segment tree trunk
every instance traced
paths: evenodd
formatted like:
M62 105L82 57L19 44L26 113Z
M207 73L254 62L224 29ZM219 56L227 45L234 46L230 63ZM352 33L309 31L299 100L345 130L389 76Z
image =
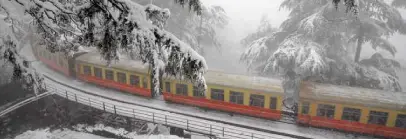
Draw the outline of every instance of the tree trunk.
M363 42L363 38L360 36L358 39L356 53L355 54L355 58L354 60L357 64L359 62L360 56L361 51Z
M202 16L204 15L200 15L200 19L199 32L197 40L198 46L197 45L198 50L202 56L204 56L204 52L202 47L201 49L200 42L201 38L202 34L201 36L202 32L202 23L203 21Z
M357 43L357 47L355 55L355 57L354 61L357 63L359 62L361 50L362 50L362 45L364 41L363 35L363 31L362 27L360 27L358 35Z
M359 62L360 58L360 54L362 49L362 45L364 41L363 34L363 30L361 25L360 24L359 34L358 32L357 46L355 54L355 59L353 60L357 63ZM355 86L356 84L356 79L355 77L351 77L349 85L351 86Z
M151 72L150 76L151 82L151 92L153 97L160 94L160 89L159 74L160 76L159 70L160 72L158 65L158 63L156 63L156 60L153 60L158 58L157 55L159 55L155 52L156 53L152 54L156 56L152 56L155 58L150 61L153 61L149 63L151 63Z

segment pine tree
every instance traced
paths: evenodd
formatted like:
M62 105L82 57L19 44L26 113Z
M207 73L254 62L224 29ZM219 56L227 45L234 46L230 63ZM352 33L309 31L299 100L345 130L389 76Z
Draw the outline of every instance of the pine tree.
M354 61L354 56L361 51L352 52L352 49L358 46L354 40L358 37L362 43L370 42L373 48L381 48L395 54L397 49L382 37L388 37L397 32L401 32L402 25L404 22L398 11L382 0L373 1L365 0L359 0L355 9L357 14L348 14L347 5L337 5L329 0L286 0L281 4L281 8L286 8L291 11L288 19L282 23L280 31L275 32L268 36L266 41L275 42L279 48L270 56L261 59L266 59L266 66L263 71L266 72L276 72L280 71L286 78L286 83L297 86L300 80L308 80L334 84L349 85L397 91L401 90L397 77L389 72L374 65L367 64ZM245 55L260 55L261 50L255 51L248 51L248 48ZM243 61L254 61L255 59L248 57ZM360 25L368 29L360 31ZM351 82L355 79L355 83ZM372 9L379 9L375 11Z
M152 3L157 5L161 7L166 7L170 9L172 15L164 28L175 35L181 40L191 45L198 52L203 55L204 53L204 48L201 46L212 46L217 48L221 48L221 44L217 37L217 29L221 29L225 27L228 23L228 18L223 8L219 6L209 6L211 7L202 6L202 11L200 15L192 13L185 9L182 9L180 5L174 5L173 1L163 0L156 0L152 2ZM136 0L141 4L150 4L151 0ZM178 20L180 19L186 19L184 20Z
M0 5L6 14L2 21L12 28L15 24L12 19L17 19L6 5L15 4L19 6L17 9L24 11L30 16L38 34L42 36L47 47L52 52L64 52L67 54L72 54L77 50L79 46L96 47L100 53L103 59L107 60L107 64L119 60L122 53L127 54L140 59L144 62L151 65L153 88L154 93L158 93L160 84L158 75L165 73L166 74L181 77L185 79L189 79L200 87L205 88L205 83L203 75L208 68L203 57L198 54L188 45L181 41L172 34L162 29L170 15L170 11L153 5L142 6L137 3L130 0L108 0L104 1L84 0L61 0L57 1L53 0L46 0L42 1L30 0L25 1L17 0L1 1ZM21 41L12 35L16 34L9 30L2 38L0 50L2 58L11 63L14 68L14 77L27 79L28 86L34 86L33 88L41 88L41 78L30 66L29 61L19 54L17 46ZM202 8L199 0L175 0L175 2L182 6L187 5L191 11L195 12L199 15L202 14Z
M277 43L268 37L273 35L273 33L277 32L277 29L272 27L267 15L263 15L260 21L260 24L255 32L247 35L247 36L240 41L240 42L246 49L246 51L241 55L240 60L246 63L247 64L249 69L253 69L256 73L257 72L261 73L266 63L266 58L270 56L277 48ZM244 60L249 60L247 61Z

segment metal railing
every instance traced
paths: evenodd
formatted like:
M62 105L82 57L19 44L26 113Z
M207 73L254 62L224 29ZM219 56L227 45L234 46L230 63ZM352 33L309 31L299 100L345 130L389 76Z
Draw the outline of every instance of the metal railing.
M41 94L34 96L33 96L22 101L15 104L0 112L0 117L1 117L21 107L32 102L45 97L49 95L51 95L51 93L47 92Z
M274 135L266 133L258 133L250 132L249 129L239 129L231 127L227 127L227 125L221 123L217 124L213 124L212 121L196 119L193 120L185 118L179 115L171 113L167 114L163 113L159 113L151 111L117 105L97 100L93 100L89 97L62 89L57 88L50 84L46 84L47 92L53 93L60 96L72 101L86 105L108 112L128 117L130 117L150 122L183 129L193 132L214 136L218 138L246 139L277 139L281 138L280 135Z

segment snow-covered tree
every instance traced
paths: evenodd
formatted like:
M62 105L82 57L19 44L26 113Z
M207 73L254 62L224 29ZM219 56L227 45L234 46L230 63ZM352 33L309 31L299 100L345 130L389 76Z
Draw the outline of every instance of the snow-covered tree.
M132 56L140 59L144 62L150 64L151 70L153 89L154 93L158 93L160 84L159 79L160 72L190 80L200 87L205 88L205 81L203 75L208 68L204 59L187 44L181 41L172 34L164 30L163 27L170 15L170 11L153 5L149 5L143 6L130 0L107 0L103 1L85 0L12 0L8 1L1 1L0 6L6 13L2 21L12 28L15 24L12 19L18 19L6 5L12 2L20 6L15 9L21 10L31 16L32 22L36 26L37 33L41 35L48 49L52 52L65 52L70 55L75 52L79 46L92 47L97 47L103 59L108 61L106 64L119 60L122 53L127 53ZM0 44L1 56L14 67L15 77L22 78L30 77L30 83L36 84L35 88L41 88L41 79L30 66L29 62L20 55L16 48L20 41L15 37L12 29L2 36L3 41ZM181 5L187 5L191 11L201 14L202 8L199 0L175 0L175 2Z
M165 29L170 32L177 36L183 41L189 44L197 51L201 54L204 54L204 50L203 46L212 46L217 48L221 48L221 44L217 37L217 29L221 29L225 27L226 24L228 24L228 18L223 8L219 6L209 6L211 7L202 6L202 11L200 15L195 14L190 12L186 9L181 8L181 5L177 5L172 2L174 1L162 0L156 0L152 1L148 0L135 0L142 4L149 4L151 3L161 7L169 8L171 11L171 18L167 22ZM185 20L178 20L183 19Z
M395 47L383 37L388 37L397 32L400 32L401 25L404 23L397 9L382 0L359 0L356 8L357 14L347 14L347 5L337 5L329 0L285 0L280 7L290 10L289 18L282 23L279 30L266 37L262 42L268 41L275 42L278 48L273 54L266 58L266 66L262 72L281 72L285 77L285 90L289 90L297 94L298 88L301 80L307 80L326 83L357 86L398 91L401 90L397 76L388 70L384 69L377 65L367 61L387 61L385 62L376 62L382 64L396 64L385 58L378 58L376 54L369 60L361 62L355 61L354 57L360 50L354 52L353 49L357 48L357 36L362 44L369 42L373 48L379 48L389 51L394 55L396 51ZM245 53L246 58L242 60L248 63L256 60L262 56L263 48L272 46L262 46L255 49L249 47ZM261 44L257 39L251 43Z
M240 42L246 49L242 54L240 58L241 60L245 62L248 66L249 69L253 69L257 72L261 72L266 64L266 62L265 62L270 55L277 49L277 42L273 41L274 40L280 40L278 39L270 39L269 37L273 35L277 30L276 28L273 28L269 20L269 18L265 13L260 20L260 24L255 32L247 35L247 36L240 41Z

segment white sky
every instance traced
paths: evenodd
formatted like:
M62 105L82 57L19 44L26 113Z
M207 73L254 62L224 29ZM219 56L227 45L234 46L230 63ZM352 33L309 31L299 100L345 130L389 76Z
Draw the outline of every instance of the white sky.
M234 30L234 34L226 33L229 35L236 35L232 38L237 37L234 39L240 39L249 33L253 32L259 24L262 15L267 14L271 22L275 27L279 27L279 25L288 17L288 11L284 10L279 11L279 5L284 0L255 0L251 1L247 0L202 0L203 3L207 5L215 5L222 6L225 10L228 16L230 17L229 28L226 28L227 31Z

